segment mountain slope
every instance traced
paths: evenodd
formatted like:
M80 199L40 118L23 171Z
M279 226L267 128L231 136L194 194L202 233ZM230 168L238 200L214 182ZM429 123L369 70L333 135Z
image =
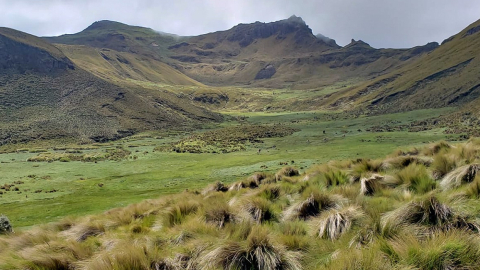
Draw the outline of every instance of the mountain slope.
M241 24L229 30L212 33L191 38L168 48L176 54L170 57L178 61L172 64L189 76L203 83L215 85L230 85L234 84L273 87L313 88L352 78L370 78L375 75L383 74L424 53L434 49L439 45L434 43L411 49L396 50L392 49L375 49L361 41L354 41L350 44L342 48L333 41L313 35L311 30L301 18L293 16L288 19L270 23Z
M109 21L98 21L79 33L75 34L43 38L53 43L77 65L84 69L101 78L117 84L135 83L140 85L144 82L151 83L174 85L201 85L200 83L188 77L164 63L165 57L170 54L167 48L182 38L168 34L162 34L148 28L126 25L121 23Z
M99 141L117 138L143 130L191 125L206 121L221 120L220 116L193 105L187 100L179 98L169 92L151 91L140 88L127 88L118 86L94 76L76 65L57 48L39 38L7 28L0 28L0 119L0 144L23 141L41 138L45 139L65 137L73 137Z
M76 65L98 77L116 84L123 85L147 85L150 83L157 85L175 85L202 86L202 84L190 78L167 64L149 57L137 54L117 51L109 49L105 49L93 48L88 46L68 45L57 44L56 46L72 60Z
M375 49L361 41L354 41L343 48L337 45L334 40L319 35L315 36L305 22L299 17L293 16L288 19L269 23L256 22L251 24L239 24L231 29L193 37L180 37L156 32L149 28L137 27L109 21L96 22L80 33L46 38L50 42L71 45L82 45L97 48L100 54L106 49L121 53L128 53L144 60L152 61L156 60L169 65L198 82L216 86L228 86L232 85L303 89L316 88L338 82L354 79L364 80L387 73L419 56L436 48L439 44L433 43L410 49ZM74 57L68 50L64 52L74 61L83 57ZM84 66L88 70L97 69Z
M360 86L333 95L327 102L337 107L347 108L358 105L370 113L379 113L405 111L423 108L434 108L450 106L461 106L472 101L479 102L480 92L480 58L476 57L480 54L480 19L458 34L443 42L440 47L403 67L395 71L367 82Z

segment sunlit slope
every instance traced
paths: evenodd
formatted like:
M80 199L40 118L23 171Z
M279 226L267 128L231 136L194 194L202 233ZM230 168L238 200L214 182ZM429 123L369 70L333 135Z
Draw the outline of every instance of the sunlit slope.
M451 106L461 106L472 101L477 102L480 95L480 60L478 56L480 52L480 21L477 21L458 34L444 41L440 47L398 70L379 77L358 87L347 89L332 96L327 102L335 107L348 108L359 105L369 113L378 113L404 111L422 108L433 108Z

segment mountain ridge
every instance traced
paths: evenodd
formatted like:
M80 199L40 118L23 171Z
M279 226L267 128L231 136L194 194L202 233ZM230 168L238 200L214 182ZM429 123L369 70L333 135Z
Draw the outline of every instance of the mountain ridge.
M20 142L38 139L72 138L84 140L103 141L121 138L145 130L173 128L185 128L205 122L220 121L222 117L181 98L170 92L151 91L138 86L121 86L102 79L83 69L68 58L61 50L39 38L11 29L2 28L0 32L0 53L9 57L1 57L0 64L0 122L0 144Z

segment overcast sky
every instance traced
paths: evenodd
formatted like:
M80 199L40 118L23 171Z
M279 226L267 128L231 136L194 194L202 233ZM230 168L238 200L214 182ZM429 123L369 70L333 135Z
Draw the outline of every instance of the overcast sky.
M257 21L268 22L287 18L294 14L303 18L315 34L320 33L336 40L339 45L347 45L352 38L363 40L376 48L383 47L400 48L426 44L431 41L439 42L460 31L480 18L480 0L475 0L0 0L0 26L10 27L39 36L49 36L79 32L95 21L107 19L134 25L149 27L156 30L181 35L197 35L220 30L226 30L239 23L249 23Z

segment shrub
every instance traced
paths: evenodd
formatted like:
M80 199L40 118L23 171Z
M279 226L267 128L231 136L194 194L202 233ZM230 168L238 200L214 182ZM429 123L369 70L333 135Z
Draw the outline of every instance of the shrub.
M10 222L10 221L7 216L3 215L1 215L0 218L0 234L6 234L11 233L13 232L13 228Z

